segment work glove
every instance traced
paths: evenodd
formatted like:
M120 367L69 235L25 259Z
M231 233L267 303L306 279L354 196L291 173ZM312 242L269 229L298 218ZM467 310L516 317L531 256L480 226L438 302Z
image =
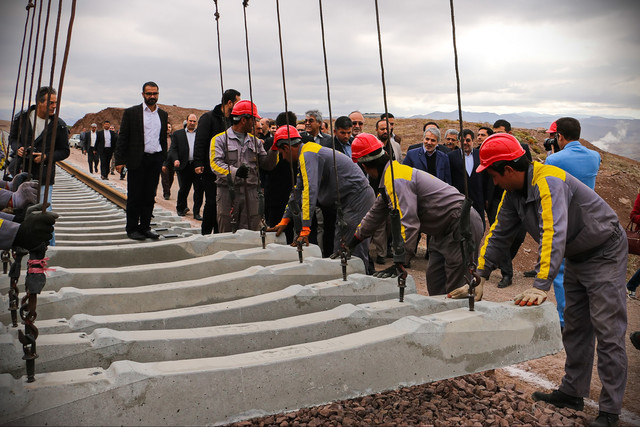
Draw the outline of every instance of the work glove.
M13 193L12 198L12 208L25 208L36 203L37 201L37 190L40 184L36 181L28 181L19 186L17 190Z
M302 227L302 229L296 240L290 245L293 246L297 246L297 242L301 242L304 246L309 246L310 227Z
M376 272L373 273L373 277L382 278L394 278L398 276L397 269L395 265L395 264L383 270Z
M239 178L246 179L248 176L249 172L249 168L244 164L237 169L236 173L236 177Z
M7 183L7 188L11 191L15 192L22 183L28 180L29 174L26 172L22 172L14 177L13 180Z
M282 218L280 222L273 227L270 227L265 230L268 232L276 232L276 236L280 236L285 230L290 222L290 218Z
M521 294L517 295L515 298L515 304L522 306L529 305L527 306L535 305L539 305L543 303L547 298L547 292L536 288L531 288L526 290Z
M57 213L48 211L44 213L40 212L32 212L28 213L19 228L14 239L13 246L21 247L28 250L32 250L42 244L50 241L54 230L55 221L58 217Z
M461 287L455 289L447 294L447 298L456 299L462 299L468 297L469 286L470 285L466 284ZM482 298L483 294L483 288L484 280L482 277L479 284L475 288L475 295L474 300L479 302Z

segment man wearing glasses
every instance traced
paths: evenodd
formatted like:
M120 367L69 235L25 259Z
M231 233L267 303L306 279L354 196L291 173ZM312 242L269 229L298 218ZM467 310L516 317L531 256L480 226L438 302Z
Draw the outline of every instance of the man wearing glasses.
M143 103L129 108L125 110L122 117L120 134L117 140L115 153L116 163L116 169L120 174L126 165L128 171L127 182L126 230L128 237L135 240L158 239L159 235L150 229L151 218L155 202L155 197L163 162L167 153L167 133L168 113L157 106L159 91L158 85L152 81L144 83L142 90Z
M465 179L464 175L466 172L468 185L468 194L473 204L474 209L479 213L483 223L483 231L485 227L484 212L484 189L486 185L487 175L483 172L479 173L475 170L480 164L479 153L478 149L473 149L473 144L475 137L474 132L469 129L463 129L462 134L462 151L458 150L454 150L448 153L451 172L452 184L460 193L465 194Z
M310 110L305 113L305 131L308 135L312 137L315 142L321 145L331 144L331 135L326 134L321 132L322 116L321 112L318 110Z
M363 132L364 121L364 117L361 112L360 112L356 110L356 111L351 112L348 117L351 119L353 127L352 128L352 137L355 138L358 134Z
M453 151L459 148L458 145L458 137L459 133L457 130L453 129L448 129L445 133L445 143L448 149L452 151Z

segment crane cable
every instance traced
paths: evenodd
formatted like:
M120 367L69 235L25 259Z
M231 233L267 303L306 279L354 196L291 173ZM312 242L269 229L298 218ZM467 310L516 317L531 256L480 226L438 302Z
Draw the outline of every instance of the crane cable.
M327 57L323 13L322 0L318 0L319 4L319 10L321 30L323 54L328 106L330 133L332 141L333 155L333 163L336 191L336 220L340 236L340 253L343 276L343 280L347 281L347 259L348 255L345 237L347 225L344 219L344 215L342 207L336 157L336 151L335 136L333 133L333 123L331 103L330 87Z
M264 250L266 247L266 227L265 211L264 204L265 206L264 194L261 187L260 170L260 157L258 147L256 132L256 126L254 112L254 108L252 88L252 78L251 73L248 31L247 19L246 8L247 10L249 0L243 0L243 10L245 37L245 41L247 61L248 76L249 90L251 106L251 114L254 118L253 123L253 136L254 149L256 157L256 172L258 181L257 185L258 207L258 213L261 222L260 227L260 233L262 241L262 246ZM249 209L247 180L245 178L245 198L248 224L250 225L250 214Z
M25 20L25 24L21 48L20 58L19 63L16 82L13 103L11 118L12 123L11 124L10 129L13 129L13 124L15 120L15 113L20 82L21 69L23 61L24 51L25 44L29 20L30 15L32 16L36 15L34 10L34 15L31 15L30 10L36 8L32 1L29 1L28 5L26 6L27 16ZM7 170L9 166L8 158L11 147L9 145L9 150L7 150L5 162L5 170ZM19 141L20 126L18 125L17 133ZM22 108L24 110L24 95L23 93ZM17 161L16 166L17 168Z
M393 209L390 214L392 239L392 249L394 257L394 262L398 276L399 300L402 303L404 299L404 292L406 285L407 272L404 266L405 260L405 243L401 233L401 221L398 203L397 194L395 190L395 181L393 164L394 162L391 141L391 134L390 130L384 67L381 36L378 0L375 0L375 7L379 54L383 95L384 108L388 134L389 134L388 141L389 166L391 174Z
M279 0L276 0L276 10L279 41L279 45L281 65L281 70L283 87L284 105L285 118L287 133L287 139L291 141L291 136L289 126L289 116L286 85L285 68L283 49L281 21L280 16ZM295 199L296 175L294 172L293 163L292 159L290 157L289 161L291 181L292 186L288 204L288 208L293 218L294 224L294 230L297 236L300 234L302 227L301 213L298 205ZM298 252L299 262L303 263L303 249L302 242L297 239L294 239Z
M468 298L470 311L474 311L475 291L476 286L480 283L480 277L477 275L475 261L473 257L474 247L472 236L470 219L472 202L469 197L468 190L468 181L465 158L462 141L463 135L463 128L460 81L457 50L454 5L453 0L450 0L450 5L452 29L452 36L454 55L457 95L457 99L460 131L459 135L460 147L460 153L462 161L462 171L464 178L464 193L465 197L461 209L461 213L459 221L461 239L460 243L463 259L463 263L467 265L469 274L465 276L468 285L469 293Z
M235 197L235 184L232 178L228 156L228 137L226 117L223 110L223 119L225 139L225 161L227 165L227 184L229 193L230 205L230 221L232 232L234 234L237 230L237 222L235 219L235 211L234 207ZM224 102L224 87L222 61L221 54L220 31L219 22L220 14L218 8L218 0L213 0L215 5L215 12L214 16L216 21L217 47L221 91L222 93L221 102ZM211 159L211 153L209 147L209 159ZM221 103L221 109L223 106Z

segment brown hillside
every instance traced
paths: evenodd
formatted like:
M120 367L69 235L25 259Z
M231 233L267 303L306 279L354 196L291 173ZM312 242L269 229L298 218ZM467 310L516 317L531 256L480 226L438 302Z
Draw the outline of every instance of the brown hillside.
M84 129L89 130L92 123L98 124L98 128L101 129L101 124L105 120L109 120L116 130L119 130L122 116L124 108L117 108L109 107L97 113L89 113L75 123L71 128L71 134L79 133ZM182 127L183 122L189 114L196 114L199 118L206 110L187 108L158 104L161 109L167 111L169 118L169 122L175 130Z

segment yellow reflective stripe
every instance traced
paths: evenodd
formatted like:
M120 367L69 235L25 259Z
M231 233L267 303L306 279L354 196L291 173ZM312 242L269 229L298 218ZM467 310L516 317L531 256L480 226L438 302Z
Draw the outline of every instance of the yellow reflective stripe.
M299 158L300 169L303 181L302 198L302 220L311 220L310 205L309 183L306 166L306 163L304 155L307 152L318 153L322 147L322 146L316 143L311 142L307 142L302 146Z
M553 243L554 233L555 235L553 214L552 207L552 200L547 180L543 178L537 181L537 185L540 195L542 227L542 234L540 258L540 265L539 272L537 277L544 280L548 279L550 267L550 260Z
M540 269L537 277L544 280L548 279L550 268L550 261L553 244L554 235L555 235L552 198L548 184L547 177L554 177L566 181L566 171L551 165L543 165L538 163L534 163L534 170L532 184L538 187L541 205L542 235L540 254Z
M502 198L498 206L496 213L495 219L489 230L489 231L481 248L479 253L478 264L478 269L485 269L485 255L488 244L498 223L498 215L502 207L506 193L504 190L503 192Z
M401 164L394 160L387 169L384 179L385 187L390 199L392 202L392 207L397 207L402 221L403 215L402 210L396 194L395 194L392 180L391 169L393 166L393 175L396 181L400 180L411 181L413 172L413 168L409 166ZM402 237L406 242L406 232L401 220L401 233Z
M215 141L218 136L221 135L225 134L225 132L221 132L213 137L211 140L210 147L210 165L213 171L218 173L222 175L227 175L229 174L229 170L221 167L216 164L215 161Z
M0 228L2 228L2 225L4 221L3 219L0 219Z

